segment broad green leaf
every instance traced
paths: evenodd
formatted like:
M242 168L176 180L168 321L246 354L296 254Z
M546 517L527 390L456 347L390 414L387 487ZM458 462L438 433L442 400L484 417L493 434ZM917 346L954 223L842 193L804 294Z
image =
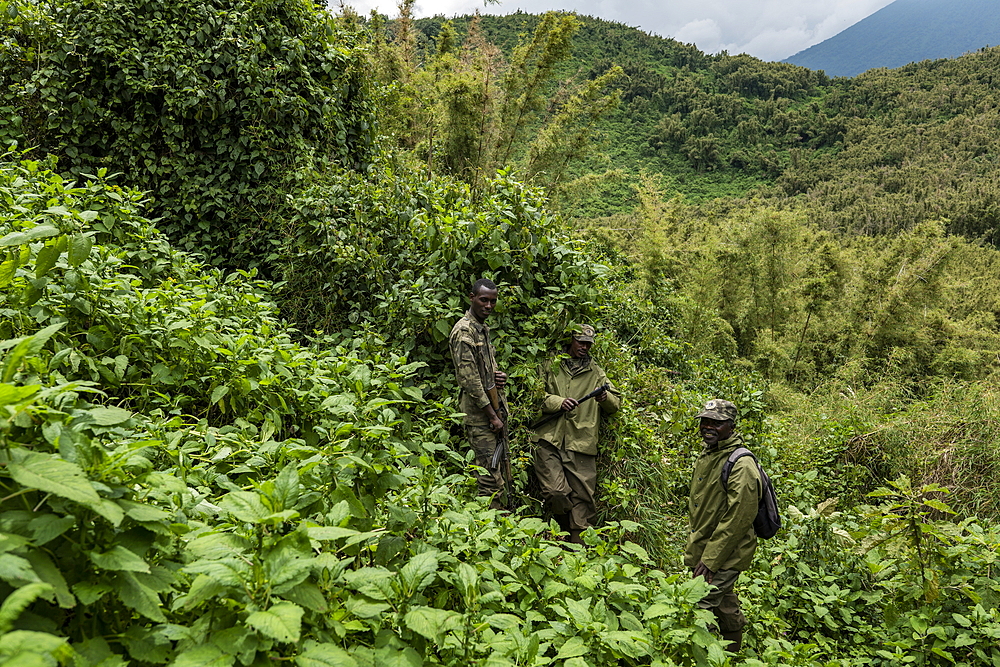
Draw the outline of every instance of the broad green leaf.
M300 667L357 667L357 663L353 657L343 649L335 644L324 643L310 645L295 658L296 664Z
M199 574L192 583L191 587L187 594L180 598L174 607L184 610L192 608L224 591L226 586L206 574Z
M0 378L4 383L10 383L25 357L37 354L44 346L50 337L65 326L65 322L48 326L33 335L18 339L17 343L7 355L4 361L3 374Z
M100 501L95 505L89 507L98 514L102 516L115 526L118 526L124 518L124 512L120 506L114 501L106 498L100 498Z
M141 572L147 573L150 571L149 566L145 561L133 552L119 545L106 552L102 553L91 552L88 554L91 560L99 567L106 570L118 571Z
M392 591L392 581L396 575L392 572L384 568L370 567L365 567L350 571L344 572L343 577L348 586L369 597L377 599L385 599Z
M615 650L632 658L637 659L650 654L650 642L648 638L634 631L611 631L609 632L603 632L598 635L601 641Z
M15 586L27 582L38 582L40 581L30 564L25 558L11 553L0 554L0 579L8 582Z
M61 253L57 244L47 245L40 249L36 257L35 272L36 279L46 274L50 269L54 267Z
M89 410L90 416L97 425L104 426L110 426L120 424L130 419L134 415L130 411L120 408L112 406L100 406Z
M238 491L228 493L219 504L221 508L235 516L239 521L249 523L260 523L272 513L263 503L259 495L255 492Z
M572 636L561 646L556 657L557 660L562 659L566 659L581 656L588 653L589 649L583 639L577 636Z
M21 402L31 397L39 391L41 385L35 385L15 386L10 384L2 383L0 386L0 407Z
M352 596L345 604L345 607L350 613L359 618L372 618L378 616L390 608L388 604L372 602L361 598Z
M405 565L400 570L400 577L410 591L415 592L421 590L432 582L438 567L438 558L436 553L428 551L416 555Z
M128 517L139 522L149 522L166 521L170 519L171 515L167 512L151 505L123 499L120 499L116 501Z
M375 664L381 667L423 667L423 662L420 655L412 647L399 648L391 645L387 645L375 650Z
M0 636L0 655L14 655L21 652L41 654L53 654L61 651L66 644L66 639L47 633L33 631L15 630ZM49 667L53 663L42 663Z
M161 602L155 591L145 585L136 578L135 574L126 571L117 573L111 580L113 588L118 594L123 603L127 606L151 620L163 623L167 620L161 608Z
M74 525L76 521L75 517L71 516L58 516L54 514L42 514L35 517L29 522L28 527L32 534L32 541L35 546L41 546L56 538Z
M60 230L54 226L50 225L38 225L27 230L16 232L12 232L0 238L0 247L5 247L22 245L38 239L51 237L60 234Z
M230 667L235 662L235 656L225 653L213 644L207 644L186 650L177 655L170 667Z
M36 489L66 498L91 507L98 505L101 499L79 466L64 460L54 455L49 455L36 452L26 452L8 465L8 471L17 483L24 487Z
M35 549L28 553L26 557L35 572L41 580L53 588L59 606L63 608L73 608L77 601L70 591L67 583L62 573L56 566L45 552L39 549Z
M299 475L296 463L287 464L274 480L273 484L274 488L273 496L276 510L288 510L293 509L298 501L300 490Z
M39 597L52 593L54 589L47 583L31 583L15 590L7 595L0 606L0 635L10 632L13 625L23 611Z
M67 259L68 263L74 267L80 266L89 256L91 252L93 244L93 238L88 234L81 233L72 236L69 240Z
M937 499L925 499L923 502L924 505L940 511L951 514L957 514L949 505L942 501Z
M0 532L0 553L4 553L17 550L25 546L29 545L32 541L25 537L8 533Z
M457 623L461 622L461 615L453 611L422 606L413 609L405 615L404 622L409 629L426 638L439 644L443 641L443 635Z
M11 258L0 263L0 288L7 287L12 282L20 262L15 258Z
M72 585L72 590L75 595L83 605L89 605L99 600L106 594L114 589L107 583L79 582Z
M307 582L302 582L282 593L282 597L315 612L324 613L328 610L326 599L319 587L314 584Z
M648 553L640 546L631 542L626 542L620 546L621 550L637 557L642 562L651 562Z
M225 385L220 385L213 390L210 397L210 404L216 404L229 393L229 387Z
M571 597L567 597L564 601L568 612L576 624L581 627L585 626L594 620L590 610L591 602L591 598L586 598L582 600L577 600Z
M646 609L643 615L643 620L649 620L673 614L677 612L678 608L676 605L661 603L655 603Z
M492 627L502 631L518 627L521 623L521 619L517 616L510 614L499 613L495 614L490 614L483 619Z
M303 613L303 609L294 603L288 602L279 602L267 610L254 612L247 618L246 624L266 636L281 642L298 642L301 631L301 620Z
M446 341L449 337L454 323L449 320L439 320L435 323L435 327L440 336L440 340Z
M356 535L360 532L354 529L331 526L313 526L306 529L307 534L310 539L321 541L329 541L351 536Z

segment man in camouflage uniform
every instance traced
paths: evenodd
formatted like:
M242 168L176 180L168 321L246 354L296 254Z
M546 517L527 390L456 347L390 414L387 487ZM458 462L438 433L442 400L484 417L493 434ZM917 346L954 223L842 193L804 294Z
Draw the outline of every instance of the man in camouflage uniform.
M729 456L738 447L744 446L743 438L735 430L738 409L732 402L712 398L695 418L700 419L699 430L704 446L694 466L689 504L690 530L684 557L686 566L692 568L693 577L701 576L712 586L707 596L699 603L700 607L712 610L716 617L719 631L723 639L730 642L729 649L735 652L741 649L743 629L747 622L734 589L739 573L751 566L758 539L753 528L763 487L756 464L749 455L738 459L731 471L726 490L721 483L721 471Z
M534 469L545 501L563 530L569 532L571 541L582 544L581 533L592 524L596 515L595 497L597 482L597 465L599 427L602 415L611 415L619 409L620 401L617 390L603 391L592 400L581 404L578 399L609 382L606 373L588 354L595 338L595 328L589 325L581 325L573 335L565 351L554 358L544 371L545 395L542 404L542 412L552 414L560 411L565 415L538 427L532 435Z
M505 385L508 376L496 368L495 349L490 340L490 331L485 322L496 306L498 295L497 285L486 279L479 279L473 285L469 295L470 309L454 326L450 334L449 343L457 381L461 388L459 408L465 415L463 421L470 444L475 454L475 463L487 472L476 476L480 495L492 497L491 507L499 510L502 506L501 497L504 491L505 481L499 465L494 471L490 464L499 435L505 424L490 402L488 390L495 386L499 392Z

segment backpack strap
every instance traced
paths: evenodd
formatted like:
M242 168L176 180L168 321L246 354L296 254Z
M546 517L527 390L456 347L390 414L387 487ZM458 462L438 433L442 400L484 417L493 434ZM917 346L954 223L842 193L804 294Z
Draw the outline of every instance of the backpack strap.
M728 480L735 463L741 458L745 456L750 456L759 469L759 464L754 454L748 449L744 447L738 447L730 454L723 466L721 473L721 480L724 490L728 492Z

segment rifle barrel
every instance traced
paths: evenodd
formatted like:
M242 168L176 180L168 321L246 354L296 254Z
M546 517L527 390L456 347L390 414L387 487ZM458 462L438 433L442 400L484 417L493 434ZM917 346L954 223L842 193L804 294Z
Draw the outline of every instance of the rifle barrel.
M560 410L552 414L548 415L535 423L529 426L529 429L534 430L562 416L568 412L566 411ZM599 386L585 396L578 400L578 404L577 407L584 402L592 398L594 398L602 392L610 389L610 383L606 383L603 385Z

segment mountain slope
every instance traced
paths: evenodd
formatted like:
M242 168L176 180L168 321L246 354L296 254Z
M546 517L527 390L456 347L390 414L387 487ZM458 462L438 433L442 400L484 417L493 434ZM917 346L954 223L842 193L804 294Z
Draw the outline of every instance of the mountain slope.
M1000 44L1000 4L992 0L898 0L831 38L796 54L783 61L815 70L824 70L828 75L852 77L874 67L894 68L922 60L955 57L987 46Z

